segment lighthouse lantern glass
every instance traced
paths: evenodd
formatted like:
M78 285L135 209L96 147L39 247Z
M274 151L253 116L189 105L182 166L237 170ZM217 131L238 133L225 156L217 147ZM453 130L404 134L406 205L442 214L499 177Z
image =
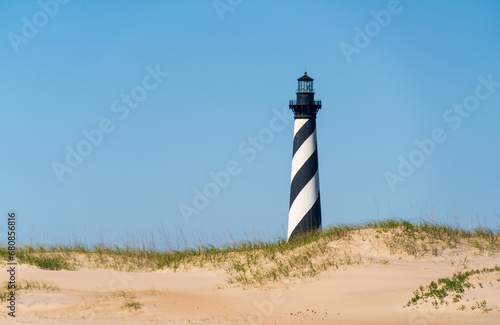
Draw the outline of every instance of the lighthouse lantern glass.
M301 92L313 92L313 81L299 81L298 87L298 91Z

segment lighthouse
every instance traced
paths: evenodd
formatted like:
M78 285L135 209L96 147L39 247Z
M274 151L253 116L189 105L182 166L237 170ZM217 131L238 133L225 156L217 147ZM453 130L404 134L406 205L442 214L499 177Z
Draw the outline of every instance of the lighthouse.
M296 91L296 100L289 100L289 108L294 112L294 127L291 183L288 225L288 240L302 233L321 228L321 212L319 182L318 155L317 146L316 121L316 115L321 106L321 100L314 100L313 78L309 77L306 71L303 76L298 79L298 88Z

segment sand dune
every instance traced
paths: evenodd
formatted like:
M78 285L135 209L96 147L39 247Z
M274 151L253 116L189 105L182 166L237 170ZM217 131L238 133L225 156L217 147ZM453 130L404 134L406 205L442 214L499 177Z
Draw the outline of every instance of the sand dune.
M106 269L93 269L83 268L76 271L50 271L20 265L17 279L52 284L59 290L21 290L17 305L17 318L8 317L4 301L0 318L1 324L25 323L30 324L379 324L500 324L500 272L478 275L470 278L476 284L474 289L467 290L462 301L441 306L437 310L429 303L403 308L417 288L441 277L451 276L454 272L500 265L500 256L496 254L488 256L461 249L447 250L438 256L417 258L400 254L391 254L387 247L377 246L363 239L367 233L355 237L348 242L338 241L328 244L333 248L347 250L351 253L371 262L341 266L337 269L332 269L312 278L295 278L256 288L245 288L227 284L228 276L224 271L198 269L188 271L122 272ZM488 303L482 308L473 308L477 303L484 300ZM463 305L466 309L458 310Z

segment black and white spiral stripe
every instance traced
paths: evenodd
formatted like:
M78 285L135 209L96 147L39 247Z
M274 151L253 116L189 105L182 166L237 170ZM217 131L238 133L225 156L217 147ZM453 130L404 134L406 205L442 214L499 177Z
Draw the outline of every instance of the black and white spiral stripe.
M318 161L316 131L316 120L313 116L312 118L296 118L294 125L293 156L292 165L290 202L288 232L288 239L303 232L321 228L321 214L319 184Z

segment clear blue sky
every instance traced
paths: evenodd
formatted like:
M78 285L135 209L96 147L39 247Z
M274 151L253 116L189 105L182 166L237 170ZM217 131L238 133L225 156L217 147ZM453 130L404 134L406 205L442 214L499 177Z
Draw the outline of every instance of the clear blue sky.
M423 219L454 224L458 220L464 227L482 225L497 229L500 224L500 83L500 1L305 1L221 0L215 4L211 1L53 1L0 1L1 140L0 211L5 217L10 210L18 213L18 235L23 242L61 243L77 239L89 245L102 241L112 245L156 238L156 244L167 237L175 243L182 232L189 240L227 238L229 233L236 241L254 236L272 238L285 235L288 213L293 125L287 102L295 97L296 80L305 70L315 79L316 97L324 102L317 121L323 226L387 218ZM194 188L202 191L212 180L210 173L228 169L234 173L215 188L207 202L198 202L197 214L184 218L179 207L193 206ZM79 144L86 156L67 165L68 147L76 151ZM101 127L103 131L94 132L94 146L83 133ZM414 141L431 139L435 135L424 151ZM67 166L57 177L53 163ZM249 137L257 137L258 148L252 147ZM5 239L6 222L1 222L0 231Z

